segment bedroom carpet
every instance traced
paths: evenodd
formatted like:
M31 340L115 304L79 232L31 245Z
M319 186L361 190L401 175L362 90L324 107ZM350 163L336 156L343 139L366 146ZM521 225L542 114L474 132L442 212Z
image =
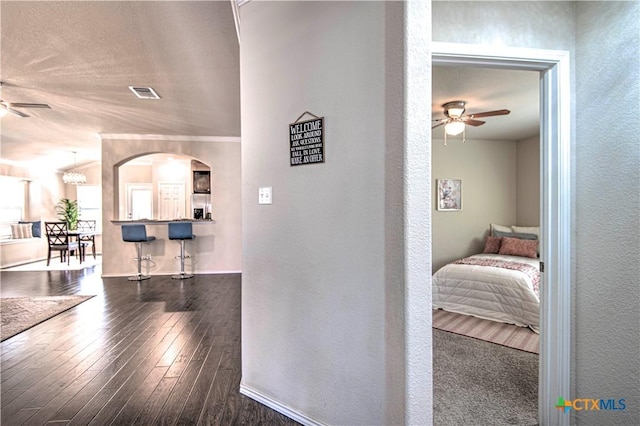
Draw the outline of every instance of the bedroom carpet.
M537 425L538 393L538 355L439 330L433 329L433 373L434 405L433 420L435 426L464 425L518 425L522 426Z
M59 314L89 299L94 296L50 296L46 297L13 297L0 299L0 315L1 319L0 336L0 341L3 341L42 322Z
M496 322L450 312L438 309L433 311L433 327L442 330L486 341L532 353L539 354L539 335L527 328L519 327L514 325Z

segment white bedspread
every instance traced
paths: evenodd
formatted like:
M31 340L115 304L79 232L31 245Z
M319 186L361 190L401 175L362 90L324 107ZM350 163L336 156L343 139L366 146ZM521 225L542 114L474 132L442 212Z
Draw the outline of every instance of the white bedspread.
M539 332L539 298L534 289L534 283L530 276L520 271L489 266L458 264L448 264L436 272L433 276L433 308L437 308L466 315L472 315L477 317L531 328L534 332ZM533 266L539 272L539 259L492 254L479 254L470 257L474 259L492 259L522 263Z

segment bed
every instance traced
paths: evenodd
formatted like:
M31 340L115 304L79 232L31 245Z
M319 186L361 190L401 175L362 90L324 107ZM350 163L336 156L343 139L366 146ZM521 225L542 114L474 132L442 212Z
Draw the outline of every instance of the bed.
M533 246L533 253L529 252L526 256L509 254L510 250L491 250L487 253L477 254L448 264L438 270L433 276L433 308L486 319L531 328L534 332L539 333L539 286L540 282L539 263L536 250L537 240L534 247L533 242L528 243L530 251ZM523 245L522 240L518 238L489 236L485 248L486 252L491 238L499 238L500 245L509 244ZM526 254L515 250L519 254ZM509 240L519 240L514 242Z

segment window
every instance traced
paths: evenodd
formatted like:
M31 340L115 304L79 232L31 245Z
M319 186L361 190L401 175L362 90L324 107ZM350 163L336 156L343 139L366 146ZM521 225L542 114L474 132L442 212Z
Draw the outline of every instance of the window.
M11 229L10 224L17 223L25 217L25 202L27 181L17 178L5 176L0 176L0 186L1 190L0 201L0 239L11 238Z
M102 217L101 192L101 187L98 185L79 185L77 188L77 197L79 212L79 220L96 220L96 230L101 233Z

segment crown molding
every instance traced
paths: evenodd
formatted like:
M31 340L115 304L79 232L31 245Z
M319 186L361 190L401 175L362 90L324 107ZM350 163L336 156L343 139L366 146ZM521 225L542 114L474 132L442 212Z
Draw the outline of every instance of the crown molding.
M171 141L194 142L231 142L238 143L241 141L241 137L231 136L199 136L177 135L140 134L99 134L101 140L109 139L110 140L162 140Z

